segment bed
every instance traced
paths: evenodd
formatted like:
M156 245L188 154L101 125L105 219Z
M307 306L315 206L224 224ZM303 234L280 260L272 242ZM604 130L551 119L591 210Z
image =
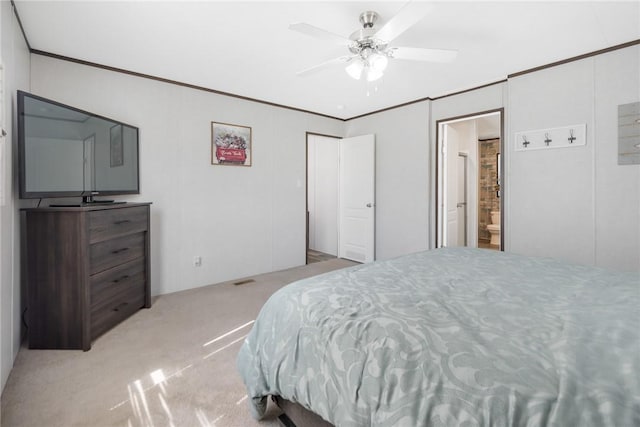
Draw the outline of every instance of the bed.
M269 396L303 407L336 427L372 426L639 426L640 418L640 274L618 272L483 249L442 248L344 269L292 283L270 296L238 354L237 366L248 392L249 409L256 420L263 416Z

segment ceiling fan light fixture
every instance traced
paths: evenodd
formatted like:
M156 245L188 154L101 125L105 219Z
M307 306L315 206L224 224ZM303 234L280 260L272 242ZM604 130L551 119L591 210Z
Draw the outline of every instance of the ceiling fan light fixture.
M368 57L369 68L378 72L383 73L386 68L388 64L388 59L386 55L378 53L374 53Z
M371 82L379 79L383 76L383 72L370 67L367 70L367 76L366 74L367 81Z
M360 60L353 60L345 69L348 75L354 79L359 80L362 76L365 67L363 62Z
M346 38L308 24L301 23L291 24L289 28L307 35L337 43L347 48L349 52L348 56L342 56L325 62L298 73L298 75L306 75L334 64L342 64L350 77L357 80L364 78L370 82L380 79L383 75L390 59L394 58L417 61L440 62L449 62L455 59L458 51L447 49L440 49L404 47L390 47L390 43L402 33L422 19L426 13L426 9L418 4L423 2L409 0L407 4L381 28L373 28L379 15L373 11L365 11L360 16L361 28Z
M373 81L377 80L383 76L383 73L388 64L388 59L386 55L367 49L362 56L351 61L351 62L345 69L348 75L354 79L360 80L364 75L367 81Z

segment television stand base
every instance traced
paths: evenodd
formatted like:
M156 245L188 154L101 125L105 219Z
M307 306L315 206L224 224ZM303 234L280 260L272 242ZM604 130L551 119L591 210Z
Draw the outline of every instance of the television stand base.
M87 206L104 205L108 205L123 204L127 202L123 201L105 200L94 200L90 202L84 202L83 201L82 206Z
M128 202L124 201L104 200L93 200L91 201L84 201L80 203L60 204L50 204L49 207L86 207L90 206L111 205L124 204Z

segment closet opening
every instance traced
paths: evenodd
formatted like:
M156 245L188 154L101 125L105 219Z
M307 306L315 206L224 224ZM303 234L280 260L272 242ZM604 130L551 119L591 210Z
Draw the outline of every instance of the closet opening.
M375 261L375 135L371 134L355 136L345 138L307 133L307 195L306 199L307 231L307 263L325 260L338 257L362 263Z
M339 137L309 133L307 133L306 140L307 159L306 218L306 264L323 261L338 257L338 217L339 195Z

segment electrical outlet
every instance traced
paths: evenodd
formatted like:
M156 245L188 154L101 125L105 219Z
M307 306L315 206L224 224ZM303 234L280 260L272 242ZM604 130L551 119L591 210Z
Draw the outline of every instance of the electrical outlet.
M200 267L202 264L202 258L199 256L195 256L194 259L193 263L195 267Z

